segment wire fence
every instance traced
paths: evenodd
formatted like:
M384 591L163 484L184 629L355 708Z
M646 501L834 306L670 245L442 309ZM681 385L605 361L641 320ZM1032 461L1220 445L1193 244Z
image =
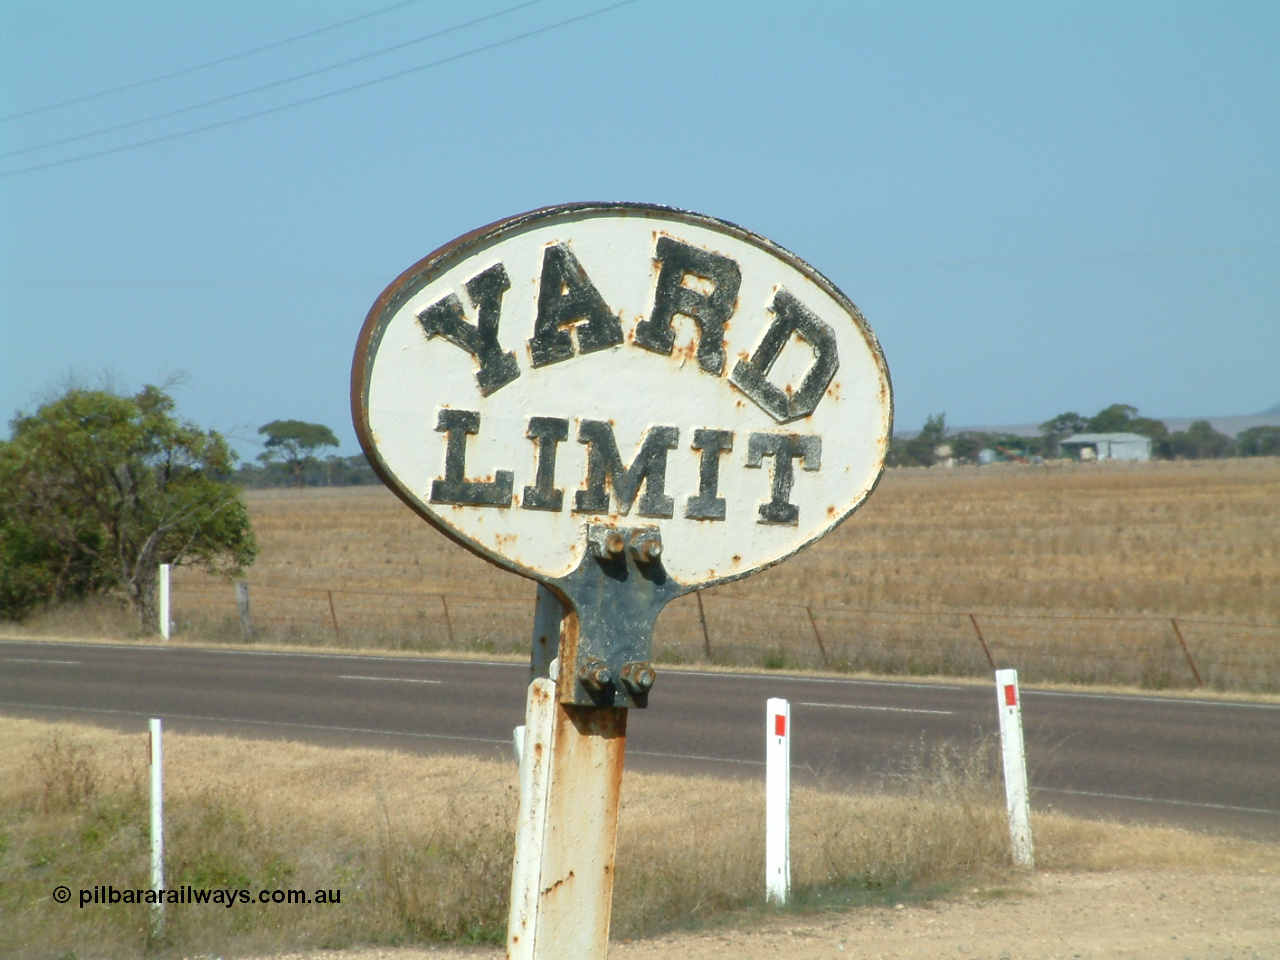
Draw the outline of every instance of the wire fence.
M660 663L705 663L773 668L795 667L899 675L987 676L995 668L1015 667L1023 681L1136 685L1150 689L1195 688L1280 692L1280 627L1191 618L975 612L934 612L807 605L711 594L694 594L671 603L658 622L654 637L654 660ZM420 651L458 651L527 654L533 632L533 588L526 599L441 593L420 593L248 583L236 585L206 581L174 584L173 619L177 633L220 642L265 642Z

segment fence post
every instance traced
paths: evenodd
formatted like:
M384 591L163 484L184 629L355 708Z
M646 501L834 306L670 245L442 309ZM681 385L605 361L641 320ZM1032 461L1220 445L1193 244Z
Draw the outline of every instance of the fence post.
M164 886L163 853L163 771L162 726L161 720L157 718L149 721L150 810L150 871L151 889L157 892L162 891ZM163 931L164 916L163 897L157 895L157 900L152 909L152 935L157 938Z
M712 656L707 622L703 602L700 591L694 593L697 602L699 613L703 638L703 644L704 660L709 663Z
M994 662L976 618L972 612L969 616L990 667L994 670L995 666Z
M791 732L789 703L786 699L770 698L766 705L766 900L785 905L789 898L790 880L789 807L790 803L790 740Z
M455 644L454 634L449 610L445 594L440 594L440 599L442 604L449 642L450 648L454 648Z
M1171 617L1170 621L1195 679L1199 686L1203 686L1203 679L1194 661L1176 619Z
M829 661L826 649L812 612L811 607L807 606L805 607L818 646L825 666L829 667Z
M236 581L235 588L240 630L243 638L247 642L252 642L253 634L250 617L249 585L247 581Z
M336 640L341 643L341 638L332 594L332 590L326 590L331 617L331 621Z
M1013 669L1003 669L995 672L1006 797L1013 856L1015 864L1029 869L1034 867L1033 846L1030 819L1029 798L1017 671Z
M159 610L158 615L160 632L163 640L168 641L171 635L170 600L170 564L162 563L159 567Z

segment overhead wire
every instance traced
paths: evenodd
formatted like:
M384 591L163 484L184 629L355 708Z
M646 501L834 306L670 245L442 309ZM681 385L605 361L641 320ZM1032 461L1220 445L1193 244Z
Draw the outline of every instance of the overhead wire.
M28 166L0 173L0 179L71 164L174 140L256 119L377 85L493 50L593 18L631 4L637 0L622 0L604 7L434 61L377 78L284 104L190 129L76 156Z
M402 0L395 4L294 36L151 78L136 81L40 107L34 108L0 117L0 123L40 114L64 107L83 103L187 75L301 41L403 8L422 0Z
M25 147L0 154L1 160L124 130L228 102L330 72L453 33L504 16L545 1L541 0L524 0L515 5L478 18L333 64L191 105L170 110L147 117L114 125L56 140Z

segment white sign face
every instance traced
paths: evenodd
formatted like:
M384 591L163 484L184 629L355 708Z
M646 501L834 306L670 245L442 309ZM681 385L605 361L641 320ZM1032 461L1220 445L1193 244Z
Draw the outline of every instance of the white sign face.
M771 565L832 530L866 499L881 474L891 431L892 401L887 367L873 334L853 304L813 268L771 242L723 221L669 208L624 204L579 204L536 211L475 231L429 256L392 283L370 311L356 351L352 388L354 423L370 463L410 507L456 540L505 568L545 581L564 578L583 561L588 523L659 527L666 573L688 588L736 579Z

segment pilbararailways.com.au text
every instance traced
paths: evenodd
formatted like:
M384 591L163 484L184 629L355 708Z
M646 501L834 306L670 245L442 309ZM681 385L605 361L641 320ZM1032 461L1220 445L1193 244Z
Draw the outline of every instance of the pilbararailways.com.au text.
M341 889L264 889L256 891L240 888L198 888L186 885L160 890L130 888L119 889L111 885L96 885L91 888L82 888L78 890L79 907L85 908L97 905L131 904L152 905L164 904L240 906L289 904L304 905L341 903ZM71 898L62 895L66 888L62 887L54 891L55 900L66 902Z

